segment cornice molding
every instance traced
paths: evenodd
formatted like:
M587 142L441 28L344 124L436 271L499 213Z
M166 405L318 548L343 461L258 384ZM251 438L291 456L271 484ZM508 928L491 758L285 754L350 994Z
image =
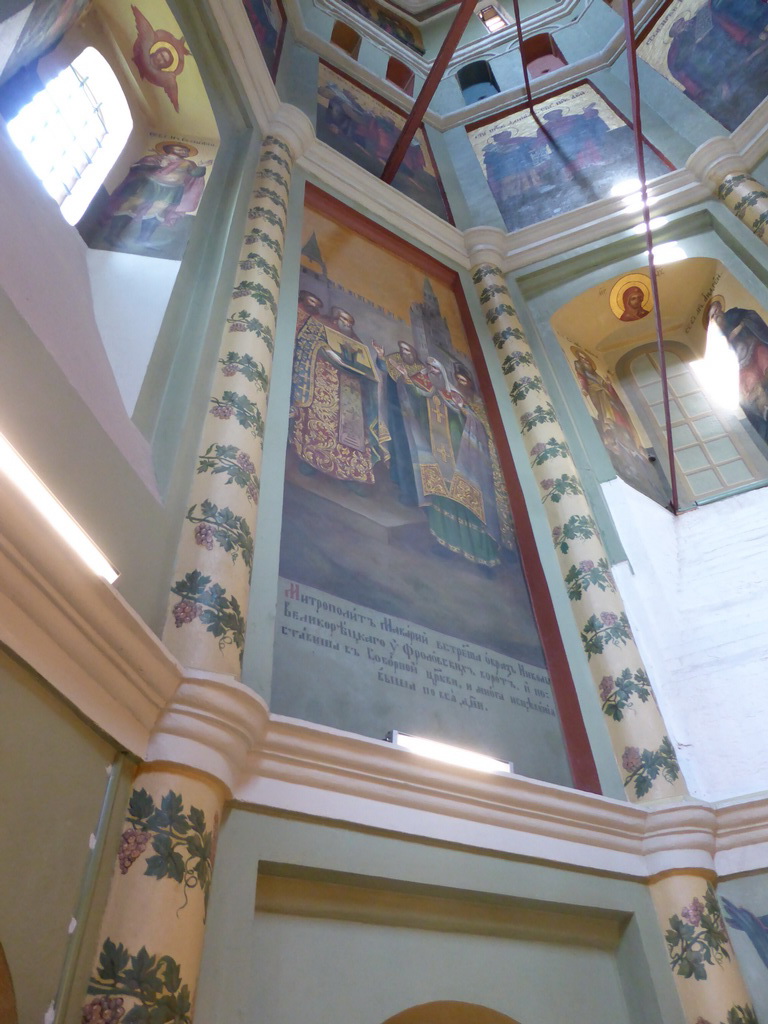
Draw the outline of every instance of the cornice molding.
M288 104L282 103L272 116L267 129L268 134L275 135L288 145L294 160L299 159L311 146L315 140L314 128L308 117L298 108Z
M79 711L129 751L142 757L150 730L178 686L182 674L179 665L117 591L88 569L19 490L3 477L0 502L0 640L57 689Z
M525 778L486 775L423 759L384 742L278 716L271 716L261 696L232 678L183 669L113 587L94 576L59 540L58 536L10 484L0 491L0 640L25 661L85 717L140 759L170 763L217 778L239 803L510 855L643 879L671 869L716 871L721 875L766 868L768 864L768 793L715 805L698 801L642 807ZM482 233L477 233L476 248L483 244Z
M577 248L638 227L642 222L642 210L623 197L608 197L578 209L505 235L501 267L507 273L526 268L545 259L573 252ZM674 213L711 198L711 191L688 170L677 170L655 180L647 189L653 217ZM469 229L464 238L473 238L473 233L481 229Z
M699 146L687 161L686 167L700 182L708 187L711 193L716 193L719 186L728 175L747 173L748 163L744 155L737 148L733 137L716 137Z
M157 721L147 746L147 760L173 762L210 775L222 782L231 796L240 781L249 754L259 749L268 726L269 712L264 700L252 690L230 677L187 670L184 678L171 701Z

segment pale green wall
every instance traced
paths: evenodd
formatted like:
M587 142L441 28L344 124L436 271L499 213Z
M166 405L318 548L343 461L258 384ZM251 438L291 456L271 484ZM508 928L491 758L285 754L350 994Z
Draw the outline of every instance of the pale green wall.
M260 1024L294 1024L298 1020L320 1024L374 1024L411 1005L432 1000L450 999L482 1003L527 1024L550 1024L575 1018L598 1024L680 1024L682 1018L649 894L644 885L573 871L567 871L386 834L232 809L220 839L196 1010L200 1020L259 1020ZM340 872L359 884L451 899L534 901L558 910L632 916L617 948L599 950L576 941L569 944L420 928L408 928L339 919L255 912L256 884L260 861L284 866L270 870L310 878L320 872Z
M108 827L102 812L108 785L108 771L117 753L113 745L90 729L29 669L0 648L0 776L4 780L0 792L0 862L3 868L3 883L0 887L0 937L14 982L20 1024L39 1024L59 989L70 942L69 929L71 918L80 916L80 929L73 939L77 942L87 924L80 897L91 903L86 875L91 855L89 845L90 835ZM97 901L104 899L104 870L100 888L96 877ZM118 801L126 799L119 784L110 788ZM119 763L113 770L122 775ZM114 851L112 842L108 868ZM112 840L117 837L112 823Z

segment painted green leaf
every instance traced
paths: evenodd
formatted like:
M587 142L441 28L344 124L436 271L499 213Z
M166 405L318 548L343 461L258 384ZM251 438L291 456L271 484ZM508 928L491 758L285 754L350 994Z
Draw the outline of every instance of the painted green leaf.
M104 981L116 981L129 963L129 954L122 944L116 945L111 939L107 938L104 943L99 959L98 977Z
M154 801L151 795L148 794L146 790L142 788L141 790L134 790L129 801L129 809L128 807L129 818L140 820L147 818L154 812Z

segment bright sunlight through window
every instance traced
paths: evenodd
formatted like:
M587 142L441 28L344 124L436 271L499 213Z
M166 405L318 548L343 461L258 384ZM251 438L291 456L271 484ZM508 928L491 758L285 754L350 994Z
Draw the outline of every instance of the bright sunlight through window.
M62 214L69 224L75 224L80 219L128 140L133 124L128 105L116 76L103 56L95 48L89 47L47 84L8 124L9 133L48 192L60 206Z

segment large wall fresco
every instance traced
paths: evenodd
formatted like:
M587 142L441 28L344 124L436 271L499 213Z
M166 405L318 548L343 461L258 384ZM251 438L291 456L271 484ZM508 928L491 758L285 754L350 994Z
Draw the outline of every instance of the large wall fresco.
M735 129L768 94L768 42L765 35L768 28L768 5L761 0L674 0L664 10L638 48L638 56L680 89L702 109L730 130Z
M468 128L468 135L508 230L516 230L578 208L587 203L607 197L614 186L638 176L632 130L626 122L590 84L583 84L535 105L536 118L525 107L489 122ZM646 176L651 179L667 172L671 167L654 149L645 145Z
M286 19L281 0L243 0L244 7L265 61L273 79L276 75L286 24Z
M272 710L382 739L391 728L452 742L513 761L518 772L567 785L569 776L549 675L524 579L501 462L458 304L443 268L423 267L310 207L305 215L283 520Z
M81 231L89 247L166 259L181 260L217 149L216 143L171 136L152 132L144 155L130 167L125 177L109 194L102 189L92 204L82 224Z
M420 30L404 18L394 14L389 8L384 7L372 0L341 0L345 5L374 24L393 38L417 53L423 55L425 51Z
M380 175L405 123L405 116L334 69L321 62L319 70L317 119L317 134L320 139L376 176ZM438 216L452 221L435 163L424 131L420 127L393 182L394 187Z

